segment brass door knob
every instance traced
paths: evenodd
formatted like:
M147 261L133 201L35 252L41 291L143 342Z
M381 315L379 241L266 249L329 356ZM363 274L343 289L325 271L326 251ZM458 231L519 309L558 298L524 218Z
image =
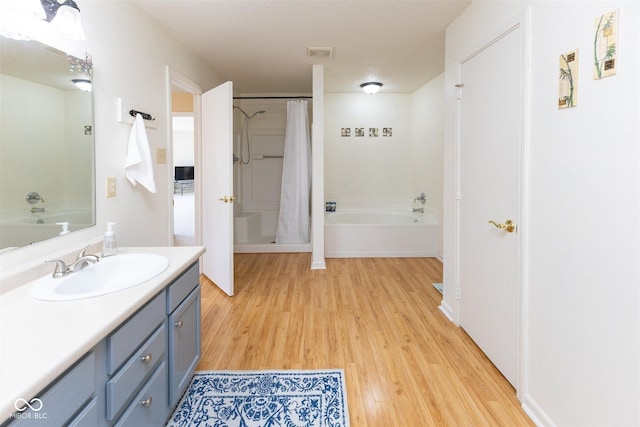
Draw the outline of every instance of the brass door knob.
M506 220L504 224L499 224L492 220L488 221L488 223L489 223L500 229L505 230L510 233L514 231L516 227L516 226L510 219Z

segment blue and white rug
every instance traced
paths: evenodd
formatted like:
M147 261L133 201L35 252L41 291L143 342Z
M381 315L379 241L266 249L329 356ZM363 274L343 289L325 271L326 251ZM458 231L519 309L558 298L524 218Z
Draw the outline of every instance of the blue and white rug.
M184 396L169 420L167 427L190 427L194 426L221 427L349 427L349 421L343 370L315 370L313 371L206 371L196 372Z

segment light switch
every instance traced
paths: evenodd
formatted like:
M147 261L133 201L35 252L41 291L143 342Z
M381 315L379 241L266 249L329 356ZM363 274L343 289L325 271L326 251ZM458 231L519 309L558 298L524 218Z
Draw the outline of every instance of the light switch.
M164 148L157 148L156 155L158 164L164 164L167 162L166 155L166 149Z
M116 195L116 178L114 177L108 177L107 179L106 192L106 197L108 198L115 197Z

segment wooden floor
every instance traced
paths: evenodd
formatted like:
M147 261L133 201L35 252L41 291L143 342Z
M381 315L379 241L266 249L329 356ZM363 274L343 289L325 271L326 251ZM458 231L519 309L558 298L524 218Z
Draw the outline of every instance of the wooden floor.
M310 270L310 253L294 254L235 254L235 297L228 297L204 276L202 282L202 318L203 356L197 370L325 369L342 368L345 372L350 419L352 427L493 426L528 426L533 424L521 409L514 390L466 334L450 322L438 309L441 296L431 283L442 281L442 264L435 258L396 259L327 259L327 270Z

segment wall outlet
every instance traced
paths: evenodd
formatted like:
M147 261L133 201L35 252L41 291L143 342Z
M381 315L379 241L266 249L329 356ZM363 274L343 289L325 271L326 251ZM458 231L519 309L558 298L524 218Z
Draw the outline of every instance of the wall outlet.
M164 148L157 148L156 153L157 163L160 164L166 164L167 160L166 155L167 150Z
M109 177L107 178L106 187L106 197L108 198L115 197L116 195L116 178L114 177Z

